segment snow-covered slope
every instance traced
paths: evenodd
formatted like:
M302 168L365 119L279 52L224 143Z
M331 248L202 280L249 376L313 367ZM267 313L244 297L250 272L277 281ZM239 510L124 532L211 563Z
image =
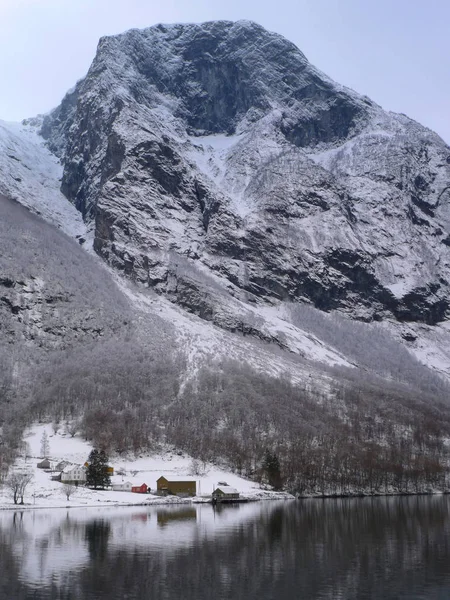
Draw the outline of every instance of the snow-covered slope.
M92 490L81 487L68 499L65 494L65 486L60 482L51 480L51 473L37 467L37 463L41 461L41 441L44 431L48 436L50 463L55 466L62 461L75 465L84 465L93 447L78 436L73 437L62 429L54 433L50 425L35 425L25 432L24 438L26 457L19 457L14 468L18 471L25 471L33 474L33 478L26 491L26 507L64 507L97 506L141 504L145 505L183 502L177 498L162 498L155 495L141 496L131 492L121 492L109 490L101 491ZM210 497L214 487L222 480L239 490L241 496L255 499L277 497L277 495L263 490L259 484L245 479L214 464L198 464L193 472L193 458L185 454L177 453L172 447L164 447L159 452L138 457L113 457L110 462L115 472L111 479L112 483L130 482L134 485L146 484L155 492L157 479L161 476L194 479L197 483L197 501ZM0 487L0 508L14 508L13 500L7 487Z
M79 213L73 205L69 203L60 190L61 181L63 170L59 160L46 147L42 138L38 134L35 126L0 121L0 194L17 201L59 228L72 237L86 238L86 227Z

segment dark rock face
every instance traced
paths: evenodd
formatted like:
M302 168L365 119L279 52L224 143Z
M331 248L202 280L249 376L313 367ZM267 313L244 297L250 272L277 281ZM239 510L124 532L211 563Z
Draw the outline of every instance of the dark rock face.
M309 301L322 310L340 309L366 321L388 318L434 324L449 316L448 289L450 262L450 149L438 136L402 115L388 114L370 100L336 84L314 68L293 44L251 22L213 22L200 25L159 26L100 40L97 55L87 75L44 122L41 133L64 162L63 192L95 227L94 249L109 263L131 277L150 286L208 320L215 320L214 303L229 295L246 302ZM224 295L210 300L205 292L215 284ZM192 287L192 274L200 275L201 283Z

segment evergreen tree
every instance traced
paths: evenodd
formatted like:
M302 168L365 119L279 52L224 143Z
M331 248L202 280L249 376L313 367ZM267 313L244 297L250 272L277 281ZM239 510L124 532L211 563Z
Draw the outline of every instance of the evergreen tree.
M87 479L86 484L90 487L94 487L94 489L100 488L104 488L110 485L110 476L108 472L108 458L106 454L103 450L99 451L94 448L89 455L88 464L86 475Z
M281 476L279 459L275 453L272 453L268 450L267 450L264 458L263 467L268 479L270 485L274 487L274 489L281 489L282 485L282 480Z
M41 457L46 458L49 456L50 450L48 435L46 431L44 429L44 431L41 438L41 445L40 449Z

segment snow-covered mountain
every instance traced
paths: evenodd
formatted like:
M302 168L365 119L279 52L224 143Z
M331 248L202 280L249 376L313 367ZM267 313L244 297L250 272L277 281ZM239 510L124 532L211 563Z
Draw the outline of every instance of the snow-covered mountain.
M366 327L367 344L379 334L397 340L424 363L450 375L450 340L448 335L450 264L450 148L434 133L405 116L386 112L371 100L337 84L315 68L293 44L249 21L162 25L101 39L90 71L49 115L22 126L1 125L0 193L23 204L83 243L87 252L92 247L108 266L138 285L122 284L137 310L159 310L172 323L184 323L189 336L199 336L199 347L212 339L223 349L244 344L242 334L259 338L268 347L276 346L288 365L290 353L329 364L358 366L357 354L338 342L346 326L357 336L348 318L381 325ZM296 307L305 303L323 312L337 311L344 316L340 322L309 309L295 318ZM146 287L158 293L161 298L146 295ZM337 332L326 340L325 330ZM45 148L35 131L46 140Z
M213 462L252 479L263 478L302 494L448 491L450 408L448 401L450 362L449 284L450 280L450 148L434 133L402 115L388 113L367 98L338 85L314 68L294 45L251 22L213 22L200 25L163 25L102 39L90 71L50 114L18 124L0 123L0 479L21 451L21 436L27 423L49 420L75 428L93 445L115 454L151 452L168 444L201 461ZM268 465L278 457L281 470L272 481Z

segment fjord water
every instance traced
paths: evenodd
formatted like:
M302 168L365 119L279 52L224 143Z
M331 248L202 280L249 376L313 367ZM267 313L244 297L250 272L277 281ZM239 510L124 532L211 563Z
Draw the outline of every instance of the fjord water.
M14 511L0 512L0 600L54 600L197 599L381 599L450 599L450 499L446 496L411 497L312 500L257 503L214 508L209 505L185 505L169 507Z

